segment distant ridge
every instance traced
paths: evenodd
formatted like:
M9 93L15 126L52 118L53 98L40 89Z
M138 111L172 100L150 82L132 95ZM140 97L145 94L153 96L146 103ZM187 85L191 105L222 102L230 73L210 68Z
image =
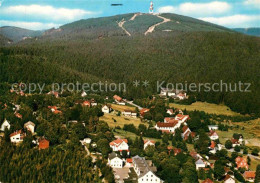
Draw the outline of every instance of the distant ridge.
M232 29L236 31L247 35L256 36L260 37L260 28L258 27L259 28L255 27L257 28L233 28L235 29Z

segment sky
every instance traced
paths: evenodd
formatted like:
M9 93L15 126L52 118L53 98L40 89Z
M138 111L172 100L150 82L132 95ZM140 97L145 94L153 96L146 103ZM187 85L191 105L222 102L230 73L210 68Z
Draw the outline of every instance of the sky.
M81 19L109 16L120 14L138 12L149 13L150 0L0 0L0 26L15 26L35 30L41 30L54 27L57 28L62 25L68 23ZM201 0L153 0L155 13L174 13L189 16L230 28L239 28L260 27L260 0L225 0L221 1ZM112 3L120 3L124 6L111 6Z

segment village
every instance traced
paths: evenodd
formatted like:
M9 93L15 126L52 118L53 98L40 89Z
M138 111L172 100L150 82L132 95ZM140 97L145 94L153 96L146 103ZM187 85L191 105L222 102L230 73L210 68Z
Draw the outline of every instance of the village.
M160 93L149 100L150 104L143 107L118 95L106 96L90 96L85 91L76 97L72 97L69 93L48 92L43 97L47 97L47 106L32 105L35 109L30 109L23 102L32 96L19 92L10 91L11 100L5 103L1 102L1 111L5 114L1 123L1 141L6 141L18 146L30 140L33 148L44 151L71 140L66 137L54 139L50 132L46 133L49 127L42 124L44 120L53 121L60 119L65 121L59 125L60 132L62 128L70 136L78 136L77 140L85 150L87 156L91 157L94 163L100 159L106 163L113 173L115 182L121 183L125 182L154 183L171 182L175 179L181 180L178 170L182 169L182 177L190 176L197 181L204 183L223 182L223 183L254 182L260 166L253 165L253 161L260 164L259 148L250 148L246 146L246 140L242 134L234 133L231 138L224 141L218 133L226 129L220 123L216 123L209 120L206 114L196 111L190 112L168 106L165 100L185 101L189 96L183 91L162 89ZM174 173L165 173L171 169ZM70 103L70 105L65 104L59 105L65 102ZM28 114L29 110L33 114Z

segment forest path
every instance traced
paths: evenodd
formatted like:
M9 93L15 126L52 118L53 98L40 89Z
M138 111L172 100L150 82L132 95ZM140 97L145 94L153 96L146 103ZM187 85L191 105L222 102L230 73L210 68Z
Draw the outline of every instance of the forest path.
M131 36L131 35L123 26L126 21L123 19L119 22L117 22L118 26L129 36ZM132 18L133 18L133 17L132 16Z
M148 28L148 30L143 34L147 35L148 33L152 33L154 31L155 27L156 27L164 23L171 21L171 20L166 18L159 15L153 15L156 16L159 18L163 19L163 21L153 25Z

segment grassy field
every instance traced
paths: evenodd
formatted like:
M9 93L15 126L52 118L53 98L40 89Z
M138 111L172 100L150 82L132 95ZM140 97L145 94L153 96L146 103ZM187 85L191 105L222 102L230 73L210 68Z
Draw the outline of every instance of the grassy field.
M172 103L169 104L170 107L172 107L184 110L185 109L189 111L197 110L202 111L203 111L210 114L225 115L231 116L240 115L239 113L234 112L228 107L224 105L210 104L211 103L201 102L196 102L190 105L183 105Z
M254 135L255 137L260 138L260 118L254 120L243 122L234 122L231 124L235 125L239 125L239 126L244 128L243 132L244 131L246 131L246 132Z
M126 124L133 124L137 127L140 125L138 124L143 124L148 125L147 123L141 122L140 118L132 118L126 117L122 115L120 116L115 115L117 114L111 113L109 114L103 114L105 115L101 117L100 120L103 121L107 122L110 128L111 127L113 128L117 126L123 127L125 123ZM113 121L116 120L116 122Z
M121 112L125 110L131 110L135 111L135 107L132 107L127 105L123 106L124 105L111 104L111 108L114 110L121 111Z

